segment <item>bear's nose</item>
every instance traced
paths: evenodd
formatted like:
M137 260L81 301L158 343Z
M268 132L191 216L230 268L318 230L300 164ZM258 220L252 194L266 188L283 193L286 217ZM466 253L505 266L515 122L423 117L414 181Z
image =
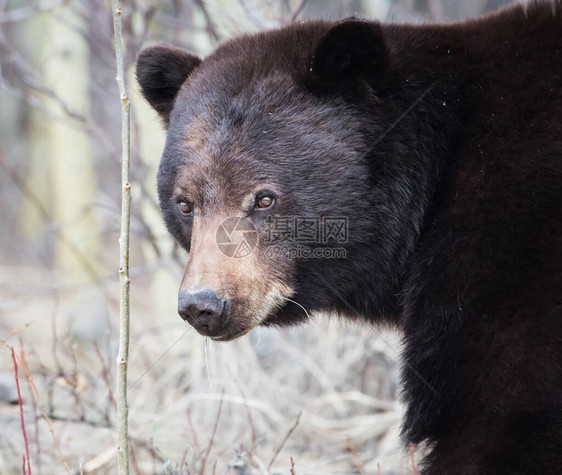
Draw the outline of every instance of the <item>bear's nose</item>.
M186 290L180 290L178 297L178 312L183 319L187 321L192 325L201 333L212 336L226 321L228 314L228 307L226 299L220 298L216 292L210 289L207 289L194 292Z

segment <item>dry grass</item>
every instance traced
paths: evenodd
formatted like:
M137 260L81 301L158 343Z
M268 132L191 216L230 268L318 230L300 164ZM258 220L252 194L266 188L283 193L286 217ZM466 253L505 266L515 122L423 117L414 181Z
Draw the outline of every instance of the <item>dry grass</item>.
M135 281L129 380L130 428L133 473L215 474L375 474L380 464L382 474L412 473L408 454L401 448L397 437L402 410L397 400L397 355L400 349L400 335L345 323L335 318L318 318L307 327L284 330L258 329L242 339L228 343L215 343L198 335L173 314L163 314L153 305L148 275ZM115 296L110 293L100 298L89 285L64 284L59 277L41 269L1 268L1 330L26 362L49 416L62 451L73 472L94 473L114 473L116 465L115 404L113 394L116 313ZM19 372L32 473L64 473L64 466L37 400ZM7 396L0 405L0 473L21 473L22 456L25 452L16 397L9 405ZM7 375L14 372L10 352L6 350L0 364ZM10 335L14 327L30 322ZM170 299L175 299L175 291L170 289Z

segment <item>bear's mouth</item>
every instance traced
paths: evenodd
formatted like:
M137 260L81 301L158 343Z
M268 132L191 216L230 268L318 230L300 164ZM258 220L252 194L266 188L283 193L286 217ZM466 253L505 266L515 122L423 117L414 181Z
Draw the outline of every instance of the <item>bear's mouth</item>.
M253 327L250 327L236 333L227 333L216 336L210 336L210 338L214 341L231 341L243 336L249 332Z
M208 337L214 341L231 341L239 338L247 334L253 329L263 325L268 326L274 324L277 317L287 310L287 305L286 304L276 308L275 311L259 321L241 328L242 325L233 325L234 328L223 328L223 332L216 335L211 335L207 332L202 331L196 327L196 330L201 334ZM231 324L235 323L231 319Z
M234 340L248 333L249 331L263 323L263 321L240 318L230 315L226 320L216 325L209 325L203 322L189 318L188 322L200 335L208 337L214 341L229 341Z

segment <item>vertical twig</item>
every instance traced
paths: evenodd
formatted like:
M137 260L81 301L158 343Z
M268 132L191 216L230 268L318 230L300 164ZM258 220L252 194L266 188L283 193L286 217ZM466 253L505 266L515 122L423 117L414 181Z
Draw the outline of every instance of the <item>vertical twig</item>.
M352 455L361 475L366 475L366 471L365 468L358 451L351 437L349 437L348 440L348 449L349 451Z
M51 433L54 443L57 449L66 471L68 475L72 474L60 447L60 445L56 437L55 432L50 419L48 415L37 388L24 360L17 356L12 353L12 357L18 359L20 365L24 370L29 381L33 388L35 395L47 424ZM7 347L8 349L12 350L13 348L7 344L6 340L0 340L0 343Z
M23 411L23 404L21 395L19 382L18 375L18 367L13 346L11 349L11 353L14 365L15 378L17 390L19 404L20 410L21 426L24 440L26 453L23 457L23 472L31 475L28 440L26 432ZM27 458L27 471L26 473L25 462Z
M138 475L141 475L142 472L140 470L138 465L135 451L134 446L135 445L131 442L130 450L131 460L131 464L135 473Z
M117 382L118 446L117 450L119 471L119 475L129 475L128 422L127 387L127 377L130 315L129 300L130 279L129 274L129 242L131 187L129 182L130 176L130 103L127 94L124 61L124 53L122 29L122 10L119 4L119 0L112 0L116 62L117 73L116 78L121 100L122 128L122 157L121 166L122 190L121 231L119 241L120 267L120 320L119 349L117 359Z
M108 406L115 408L117 407L114 396L111 382L110 369L107 365L105 360L97 343L94 341L94 348L99 359L101 364L102 370L102 378L107 387L108 391ZM105 416L109 426L110 424L110 410L108 409Z
M428 6L433 20L438 22L442 22L445 21L445 14L443 6L441 2L441 0L428 0Z
M223 405L224 399L224 388L222 391L221 398L218 409L211 437L208 444L207 448L202 458L201 463L201 468L199 474L204 475L205 473L205 469L208 458L214 442L219 423Z
M33 388L31 384L28 379L28 387L30 396L30 400L32 405L32 412L34 416L34 427L35 425L34 443L36 450L36 463L37 473L41 475L42 471L41 466L41 447L39 433L39 424L36 398L33 392ZM21 359L27 367L27 360L25 351L23 341L20 336L21 355Z
M51 315L52 340L52 344L51 351L52 349L53 358L57 368L57 375L62 375L63 373L62 367L60 361L58 357L58 338L56 326L56 322L60 301L59 297L55 295L55 305Z
M411 442L409 445L409 453L411 461L412 467L412 468L414 475L420 475L420 473L418 469L417 468L415 460L415 445Z
M250 406L248 405L248 401L244 390L238 379L237 379L233 370L227 360L226 366L231 377L241 394L244 400L244 405L247 412L248 422L251 430L252 448L250 451L257 445L257 437L254 423Z
M194 0L194 2L199 8L203 14L207 25L206 29L209 35L216 42L220 41L220 36L218 33L211 16L208 11L207 7L204 0Z
M296 419L294 424L293 425L289 430L285 437L275 452L267 467L267 471L269 472L278 455L290 437L297 427L299 423L302 412L299 412Z
M299 4L293 11L289 13L290 17L290 22L292 22L296 21L298 17L301 13L306 5L307 1L308 0L302 0Z
M187 410L187 417L189 426L193 439L194 446L197 452L199 458L202 454L202 451L199 444L196 431L195 431L191 416L191 412L189 408Z

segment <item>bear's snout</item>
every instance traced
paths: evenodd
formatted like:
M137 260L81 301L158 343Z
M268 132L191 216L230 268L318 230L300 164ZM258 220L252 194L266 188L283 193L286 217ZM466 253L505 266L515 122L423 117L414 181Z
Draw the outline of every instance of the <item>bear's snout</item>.
M186 290L180 290L178 297L178 312L181 317L189 323L200 333L206 336L220 336L224 329L229 317L229 300L219 297L217 293L212 290L207 289L193 292Z

